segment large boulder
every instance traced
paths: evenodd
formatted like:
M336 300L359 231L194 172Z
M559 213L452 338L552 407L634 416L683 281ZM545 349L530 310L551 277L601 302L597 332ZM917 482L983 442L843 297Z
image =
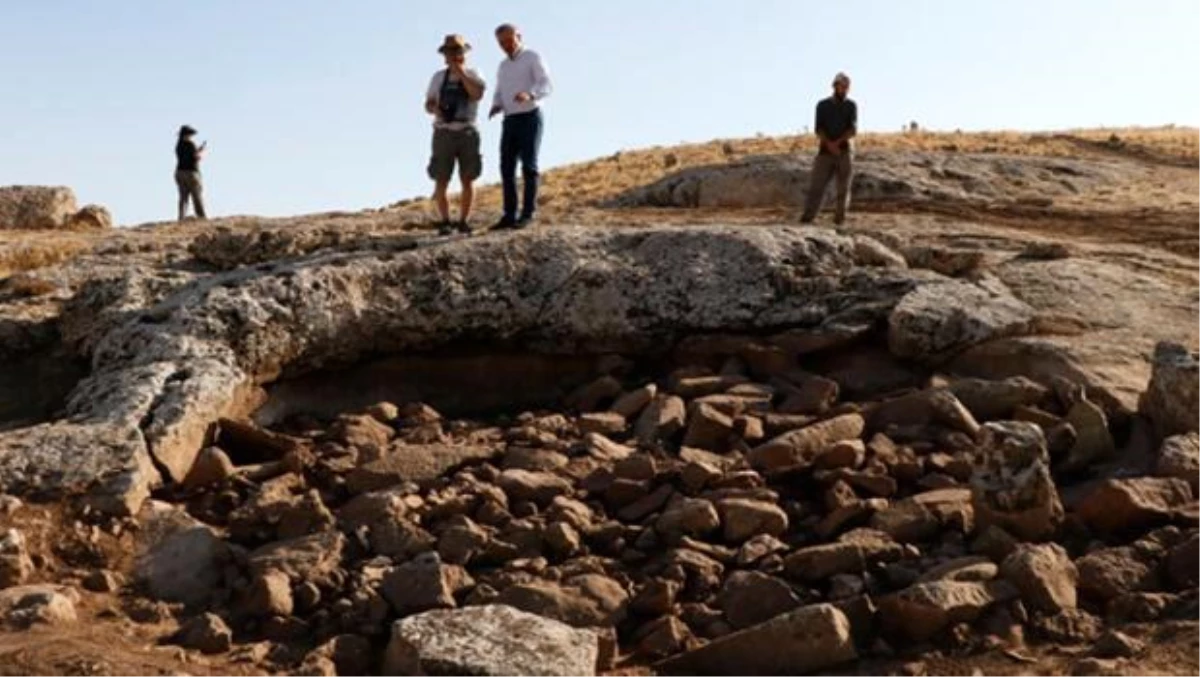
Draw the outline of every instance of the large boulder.
M992 289L956 280L921 286L906 295L894 309L888 319L888 345L892 352L900 357L918 359L942 356L997 338L1029 333L1035 313L1032 308L1012 295L1006 288Z
M32 186L9 186L0 188L0 230L11 229L34 230L65 228L72 215L76 213L76 201L73 191L68 187Z
M1005 258L990 270L1012 293L1037 311L1036 334L1001 338L964 350L947 368L958 375L994 379L1023 376L1048 386L1064 379L1085 387L1088 399L1100 405L1111 419L1122 419L1138 411L1138 402L1151 376L1149 357L1157 340L1168 336L1187 345L1196 341L1196 307L1193 292L1170 276L1150 274L1125 260L1083 256L1044 260L1020 256Z
M87 204L68 218L66 225L70 230L104 230L113 227L113 220L110 212L103 206L92 204Z
M855 178L851 190L854 203L934 203L944 208L948 205L983 206L1011 202L1013 197L1033 193L1044 198L1071 195L1082 186L1118 186L1119 173L1082 160L967 152L893 151L884 152L865 150L856 156ZM629 190L610 201L612 206L696 207L715 208L798 208L811 178L812 159L792 153L776 155L737 155L733 146L728 145L724 162L682 169L655 182ZM914 265L931 263L904 251ZM1071 177L1070 184L1059 179L1064 173Z
M557 621L499 604L448 610L429 611L394 622L386 651L382 674L463 675L595 675L599 650L599 636L592 630L575 628Z

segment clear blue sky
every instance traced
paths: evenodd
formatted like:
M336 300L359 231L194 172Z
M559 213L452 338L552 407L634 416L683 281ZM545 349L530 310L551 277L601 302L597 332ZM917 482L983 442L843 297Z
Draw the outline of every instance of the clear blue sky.
M279 215L371 207L430 192L425 172L430 132L422 106L424 88L441 61L435 50L446 32L465 33L475 46L469 60L492 82L500 55L491 32L503 20L520 24L528 45L543 53L557 88L548 103L542 157L544 167L606 155L616 150L725 137L793 133L810 124L812 107L838 69L852 74L862 129L894 131L911 119L931 129L1054 129L1090 126L1200 124L1197 32L1200 4L1192 0L864 0L843 2L703 0L510 1L304 0L4 0L0 15L0 63L4 70L0 110L0 184L64 184L75 188L81 202L105 203L122 225L174 217L173 144L178 125L189 122L211 146L204 168L210 213ZM482 124L486 181L496 181L499 120Z

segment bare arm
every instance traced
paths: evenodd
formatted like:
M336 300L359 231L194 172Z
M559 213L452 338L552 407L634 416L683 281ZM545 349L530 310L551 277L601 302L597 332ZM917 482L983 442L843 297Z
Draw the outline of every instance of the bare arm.
M452 70L460 79L471 101L478 101L482 98L486 86L482 79L470 70L455 65Z
M424 108L427 113L432 115L437 113L438 92L440 88L439 77L440 71L433 76L427 89L424 105Z

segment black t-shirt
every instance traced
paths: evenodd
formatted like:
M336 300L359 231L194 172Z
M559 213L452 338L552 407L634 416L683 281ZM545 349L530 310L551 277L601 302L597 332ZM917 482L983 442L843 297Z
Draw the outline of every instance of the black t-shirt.
M197 147L193 141L189 139L180 139L175 148L175 152L177 160L176 171L198 171L198 152Z
M823 133L826 139L836 139L848 131L857 127L857 108L855 102L847 98L839 101L836 97L831 96L820 101L816 108L816 116L814 130L819 133ZM850 144L847 140L842 142L841 148L843 152L850 150ZM820 154L828 153L822 144Z

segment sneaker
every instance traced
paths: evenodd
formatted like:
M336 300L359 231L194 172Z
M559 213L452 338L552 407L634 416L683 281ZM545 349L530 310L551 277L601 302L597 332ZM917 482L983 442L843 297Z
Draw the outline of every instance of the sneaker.
M517 222L511 218L505 217L492 226L491 230L507 230L516 228Z
M453 231L453 226L449 220L442 220L437 223L437 231L439 235L450 235Z
M473 231L469 223L463 220L460 220L454 223L454 229L461 233L465 234L469 234Z

